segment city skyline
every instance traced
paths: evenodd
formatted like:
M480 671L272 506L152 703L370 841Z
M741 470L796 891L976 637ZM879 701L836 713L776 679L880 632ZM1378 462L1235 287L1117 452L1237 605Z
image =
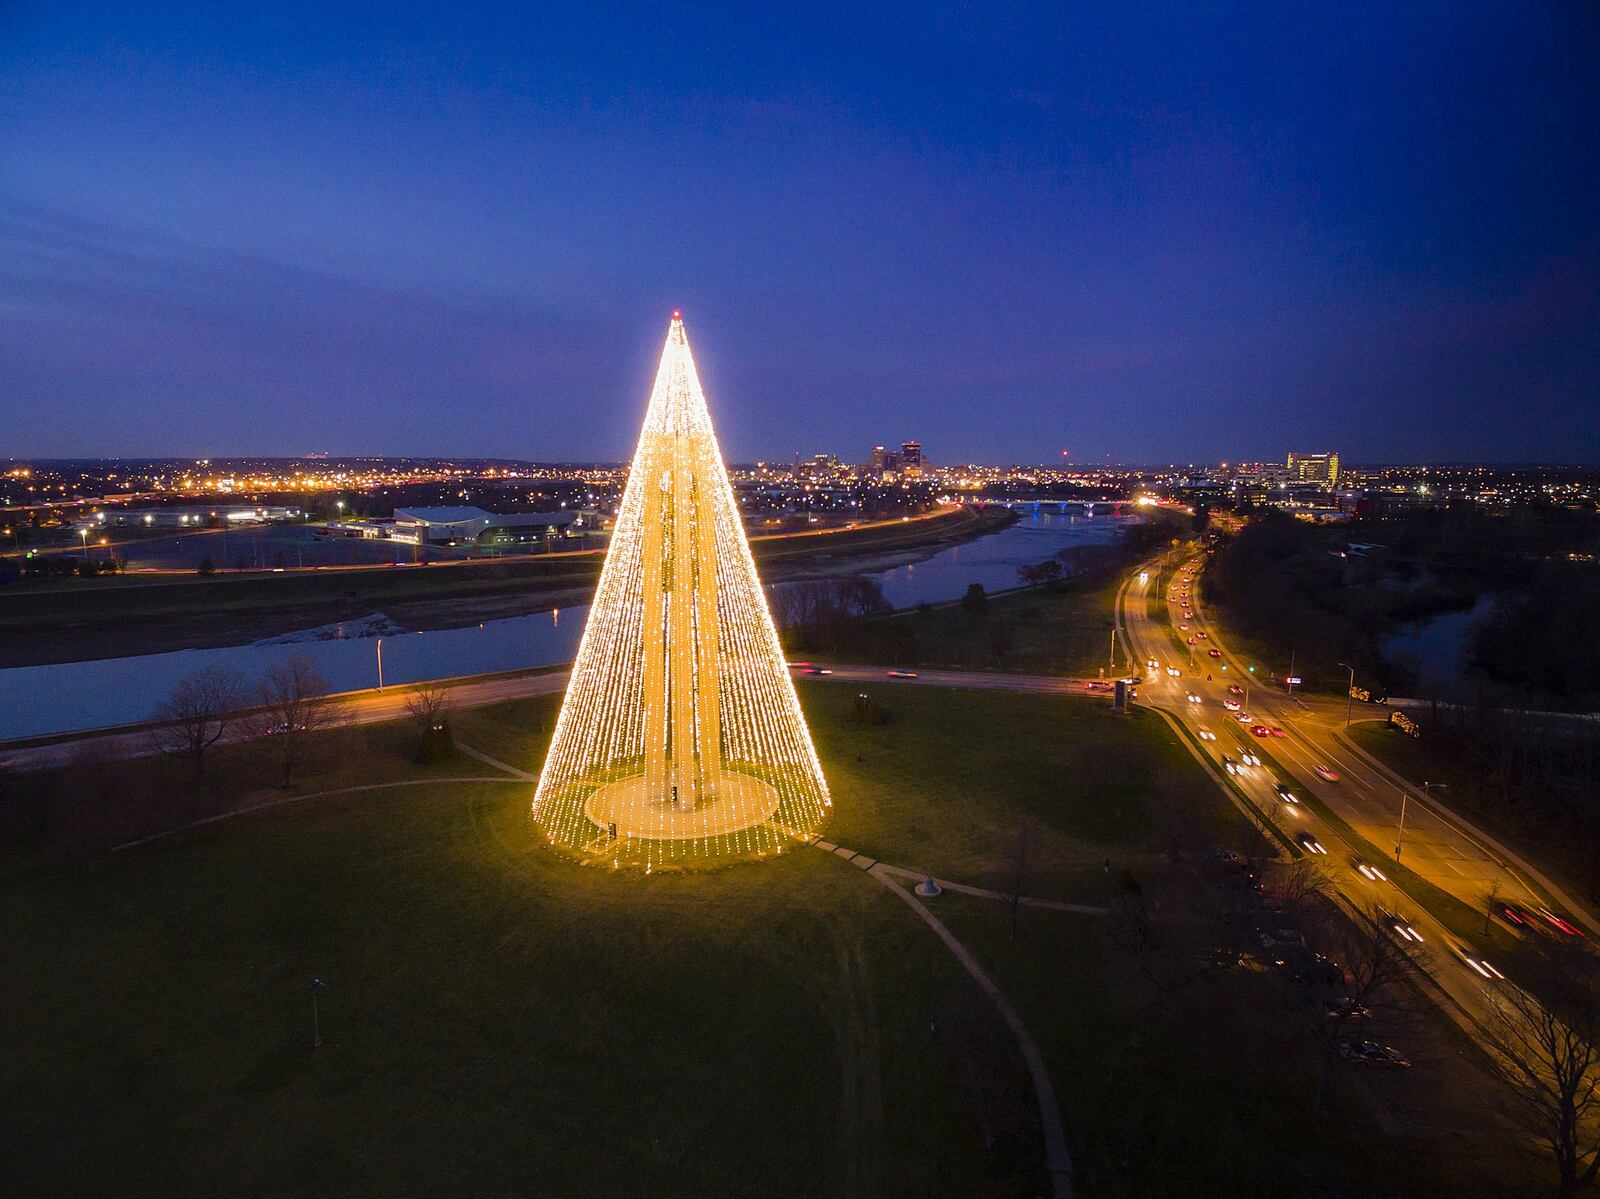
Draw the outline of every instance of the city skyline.
M38 456L371 454L625 459L634 397L650 376L657 322L679 305L714 348L703 365L734 461L918 435L946 461L1203 461L1274 458L1280 445L1337 445L1349 461L1594 461L1600 453L1600 155L1582 114L1600 106L1593 11L1444 6L1242 22L1176 8L1163 18L1024 10L999 26L937 11L890 17L675 12L672 26L630 17L398 14L378 32L340 8L261 19L156 5L114 14L22 4L0 25L0 133L14 150L0 179L0 387L10 400L9 449Z

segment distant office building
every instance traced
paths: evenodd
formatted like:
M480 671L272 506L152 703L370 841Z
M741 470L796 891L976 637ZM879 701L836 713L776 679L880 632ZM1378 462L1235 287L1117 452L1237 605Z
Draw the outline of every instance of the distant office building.
M1336 452L1308 453L1289 452L1287 460L1287 467L1293 481L1321 484L1331 488L1337 484L1339 473L1339 459Z
M908 476L916 477L921 475L923 466L922 445L917 441L907 441L902 444L900 458L901 468Z
M578 516L575 512L486 512L480 507L397 507L393 522L361 522L374 530L373 536L388 536L396 541L433 546L474 541L481 544L527 541L562 535ZM344 528L354 527L356 522L345 522Z

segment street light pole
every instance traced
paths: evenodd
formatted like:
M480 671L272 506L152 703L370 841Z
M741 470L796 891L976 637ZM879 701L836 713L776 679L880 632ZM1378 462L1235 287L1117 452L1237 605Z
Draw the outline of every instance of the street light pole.
M326 984L318 977L313 979L310 990L313 1004L313 1020L314 1024L313 1049L320 1048L322 1044L322 1040L320 1036L320 1024L317 998L320 991L325 989Z
M1398 864L1402 855L1404 829L1408 792L1402 790L1402 804L1397 835L1397 843L1395 849L1395 856Z
M383 637L377 637L376 648L376 655L378 680L377 689L381 692L384 686L383 677L382 648Z
M1346 729L1348 730L1351 724L1354 686L1354 667L1340 661L1339 665L1344 666L1349 672L1349 682L1347 692L1347 710Z
M1108 677L1115 674L1115 659L1117 628L1114 621L1110 636L1110 651L1108 661Z
M84 563L87 565L89 561L87 553L87 539L89 532L86 527L80 530L80 536L82 540L82 550Z

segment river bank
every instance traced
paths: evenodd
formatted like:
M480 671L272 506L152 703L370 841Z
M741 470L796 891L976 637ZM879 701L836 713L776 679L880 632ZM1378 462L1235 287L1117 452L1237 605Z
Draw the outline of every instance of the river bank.
M298 572L240 572L213 576L139 577L75 580L23 580L7 588L0 603L0 668L112 659L181 650L238 646L307 629L356 621L380 612L401 627L422 631L461 628L587 602L605 551L593 551L429 565ZM841 571L841 564L891 555L922 555L1008 527L1016 517L1006 509L953 506L917 518L814 533L751 538L752 551L767 582Z

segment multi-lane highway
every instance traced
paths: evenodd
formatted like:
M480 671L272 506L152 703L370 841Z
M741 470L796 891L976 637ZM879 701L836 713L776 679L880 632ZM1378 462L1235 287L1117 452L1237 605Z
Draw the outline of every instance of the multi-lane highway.
M1533 865L1447 809L1438 799L1406 784L1342 737L1347 708L1345 702L1293 695L1253 680L1248 661L1233 653L1200 604L1198 581L1204 555L1178 554L1149 563L1126 580L1118 596L1119 621L1128 654L1143 677L1139 702L1164 709L1193 733L1201 750L1220 766L1228 758L1236 765L1235 781L1255 807L1297 843L1309 838L1326 853L1315 853L1343 898L1360 909L1377 904L1409 920L1434 950L1426 956L1430 974L1470 1017L1482 1010L1484 979L1464 958L1482 956L1478 944L1447 929L1429 905L1438 906L1438 897L1397 873L1395 863L1482 913L1493 888L1500 904L1512 903L1541 922L1546 911L1593 930L1594 918ZM1303 802L1285 803L1276 793L1281 784ZM1262 766L1241 765L1244 753L1260 755ZM1261 738L1250 731L1259 725L1278 732Z

